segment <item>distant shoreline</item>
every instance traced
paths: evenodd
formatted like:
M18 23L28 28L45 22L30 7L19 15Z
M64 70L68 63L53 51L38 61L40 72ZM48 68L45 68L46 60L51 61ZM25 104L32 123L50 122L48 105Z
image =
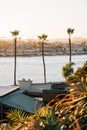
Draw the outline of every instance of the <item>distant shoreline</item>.
M17 53L16 52L18 58L19 57L34 57L41 56L42 54L42 45L40 41L38 40L34 40L30 39L25 41L20 39L19 39L17 43L16 49ZM57 56L64 55L62 56L66 55L65 56L70 54L70 49L67 39L66 42L63 38L63 40L51 41L45 41L44 46L44 55L47 56ZM71 49L72 55L86 55L87 53L87 40L84 41L83 39L75 39L77 40L72 39L72 44ZM1 40L0 43L0 57L14 57L14 45L13 40Z
M41 57L43 55L30 55L32 56L26 55L19 55L21 56L17 55L16 57ZM65 54L67 55L63 54L65 55L62 54L60 55L44 55L44 57L47 56L51 57L52 56L68 56L70 55ZM83 53L84 54L72 54L71 56L76 56L83 55L87 55L87 54ZM4 56L1 55L0 57L2 58L6 57L4 58L8 57L15 57L13 55L11 56L10 55Z

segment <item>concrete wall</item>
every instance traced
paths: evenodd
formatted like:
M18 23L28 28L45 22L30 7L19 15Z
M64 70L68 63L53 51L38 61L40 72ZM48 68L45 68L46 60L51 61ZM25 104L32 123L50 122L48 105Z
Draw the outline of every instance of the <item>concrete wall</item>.
M41 91L45 89L51 89L51 83L39 83L35 84L31 84L31 88L33 88L33 91L39 89Z
M18 80L18 84L19 88L26 89L29 91L36 92L40 92L44 89L50 89L51 87L51 83L32 83L32 82L29 78L28 80L22 79L23 80Z
M32 83L32 82L29 78L28 80L22 79L23 80L18 80L18 86L21 88L30 88Z

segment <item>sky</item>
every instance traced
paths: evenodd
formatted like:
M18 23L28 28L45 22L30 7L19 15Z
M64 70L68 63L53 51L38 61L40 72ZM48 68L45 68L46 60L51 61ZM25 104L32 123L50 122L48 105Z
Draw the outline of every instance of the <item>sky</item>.
M17 30L19 30L20 31L19 36L22 38L37 38L37 36L42 34L44 33L48 35L48 39L54 39L63 38L67 38L67 28L74 28L75 30L73 35L71 36L76 37L81 37L86 38L87 36L87 0L0 0L0 37L8 38L12 36L11 35L10 31Z

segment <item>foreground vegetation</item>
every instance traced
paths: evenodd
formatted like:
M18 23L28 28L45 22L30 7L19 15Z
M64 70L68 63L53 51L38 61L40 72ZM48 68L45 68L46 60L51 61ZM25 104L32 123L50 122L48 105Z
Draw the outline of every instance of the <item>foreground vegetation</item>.
M70 88L68 94L61 94L57 96L52 100L44 107L41 108L37 111L36 109L36 115L28 114L20 110L15 110L13 109L7 113L8 122L7 124L3 126L5 130L44 130L87 130L87 61L82 67L78 68L75 72L71 70L73 69L72 66L70 70L71 63L67 64L63 67L63 74L65 77L66 81L70 86ZM70 74L66 76L66 73ZM61 95L62 97L60 101L60 99ZM2 121L1 122L2 124Z

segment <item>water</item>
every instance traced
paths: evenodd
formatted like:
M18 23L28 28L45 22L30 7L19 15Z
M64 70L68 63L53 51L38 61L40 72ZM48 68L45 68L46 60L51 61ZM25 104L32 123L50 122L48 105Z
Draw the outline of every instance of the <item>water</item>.
M23 79L23 78L27 79L31 79L34 83L39 83L44 82L43 73L43 68L42 57L17 57L17 81ZM64 81L64 79L62 75L62 70L63 64L64 66L67 62L68 64L69 56L45 56L46 68L47 78L47 82L60 81ZM14 58L12 57L1 57L0 60L0 86L7 85L13 85L14 68ZM72 56L72 60L76 65L74 67L75 70L82 65L84 64L87 59L87 55L78 55L80 56L76 55L78 56Z

